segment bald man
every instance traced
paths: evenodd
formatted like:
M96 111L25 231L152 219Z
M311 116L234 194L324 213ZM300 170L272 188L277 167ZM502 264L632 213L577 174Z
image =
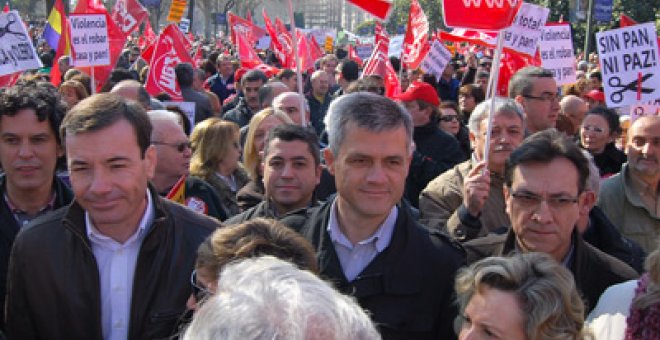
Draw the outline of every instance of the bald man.
M568 95L564 96L560 102L560 114L567 118L572 124L573 128L571 135L576 136L579 132L582 121L588 110L587 105L585 101L579 97L574 95Z
M122 97L137 101L145 110L155 109L163 107L153 107L152 103L152 99L142 84L135 80L123 80L118 83L114 85L110 92L111 93L116 94Z

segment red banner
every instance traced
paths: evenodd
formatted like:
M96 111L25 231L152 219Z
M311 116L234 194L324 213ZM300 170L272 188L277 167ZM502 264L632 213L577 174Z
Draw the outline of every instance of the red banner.
M442 0L443 5L445 25L449 27L457 27L488 30L498 30L506 28L512 24L519 9L523 2L522 0Z
M404 64L410 69L417 69L419 65L425 57L429 49L428 40L429 24L427 18L417 0L412 0L408 20L407 29L403 43L403 54L402 59Z
M347 0L350 2L382 20L385 20L391 8L392 3L387 0Z
M276 18L275 23L275 28L277 31L277 38L282 48L282 55L283 59L280 59L283 68L288 68L295 69L296 67L295 56L293 52L293 41L292 37L290 33L286 28L282 21L278 18Z
M241 64L241 67L251 69L264 62L259 58L259 57L245 37L241 35L236 35L237 43L237 50Z
M144 88L153 96L161 93L165 93L172 97L173 100L182 100L181 92L176 80L174 69L177 64L187 62L192 64L193 62L182 41L176 25L170 23L159 36L154 49L153 57L151 58L149 74Z
M255 25L251 22L236 15L228 11L227 17L228 23L231 30L231 35L232 43L236 44L236 40L235 35L239 34L244 36L252 46L262 37L266 35L266 31L260 27Z
M120 29L127 37L130 33L139 28L139 26L148 16L147 10L136 0L118 0L115 5L112 15L112 19Z

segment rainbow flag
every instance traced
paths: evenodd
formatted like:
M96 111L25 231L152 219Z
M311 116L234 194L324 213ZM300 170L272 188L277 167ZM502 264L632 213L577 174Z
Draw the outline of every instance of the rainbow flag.
M65 34L66 24L66 20L67 20L63 5L62 0L56 0L51 10L43 33L43 37L53 50L57 50L59 45L60 37Z

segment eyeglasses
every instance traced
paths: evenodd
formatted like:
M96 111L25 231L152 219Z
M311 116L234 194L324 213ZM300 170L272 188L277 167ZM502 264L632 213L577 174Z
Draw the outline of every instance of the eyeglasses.
M544 200L552 210L559 211L563 209L568 208L579 201L577 197L563 196L557 196L545 197L528 192L513 192L511 195L518 204L523 207L529 209L538 209Z
M176 143L169 143L154 141L152 141L151 144L158 145L164 145L172 147L176 149L179 153L183 153L185 150L190 149L192 148L191 143L192 142L187 141Z
M541 100L539 101L552 102L559 101L559 96L555 93L550 93L546 92L541 94L541 96L525 95L522 96L529 99L530 99Z
M441 117L440 116L440 121L447 122L458 121L459 119L457 115L445 115Z
M190 282L192 289L192 293L195 298L197 302L199 302L203 300L207 297L213 294L212 293L212 292L207 289L207 288L200 285L197 281L196 274L196 270L193 270L191 274L190 281Z

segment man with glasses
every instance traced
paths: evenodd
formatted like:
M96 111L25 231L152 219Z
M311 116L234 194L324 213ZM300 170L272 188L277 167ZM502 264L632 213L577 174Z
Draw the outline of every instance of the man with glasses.
M171 199L185 205L195 211L222 220L227 218L226 212L218 196L211 185L200 178L189 176L189 168L192 152L190 143L179 122L179 116L172 112L163 110L149 111L149 118L152 124L151 144L155 146L157 161L154 175L151 181L160 195Z
M521 105L525 113L526 123L526 129L529 134L555 127L560 111L558 92L557 84L551 71L537 66L530 66L521 69L513 75L509 82L509 97L513 99Z
M149 183L156 166L156 147L149 142L152 127L146 112L136 103L105 92L86 98L68 112L59 131L65 147L74 199L70 205L34 221L16 237L10 260L6 310L7 334L9 339L162 339L170 337L190 295L189 275L193 269L197 247L214 230L220 226L218 222L160 197Z
M626 150L628 161L622 168L621 172L609 178L602 183L597 205L602 209L614 225L618 227L623 235L639 243L649 253L656 249L660 235L660 116L644 116L634 121L628 131Z
M506 163L504 180L505 182L504 193L506 208L512 225L507 234L489 236L471 241L464 244L468 254L468 263L490 256L504 256L519 252L542 252L548 254L568 268L574 276L576 285L584 298L587 312L591 310L604 290L611 285L636 278L637 274L632 268L615 258L600 251L582 240L577 231L576 226L581 213L585 212L588 208L584 191L589 173L588 162L576 144L554 129L537 133L527 138L517 149L512 152Z

